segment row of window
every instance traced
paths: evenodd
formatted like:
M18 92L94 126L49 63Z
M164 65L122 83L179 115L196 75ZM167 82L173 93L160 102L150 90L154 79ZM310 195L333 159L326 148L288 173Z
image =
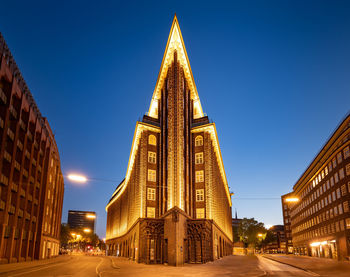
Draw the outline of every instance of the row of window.
M204 182L204 170L199 170L195 172L195 182L197 183ZM151 182L156 182L156 170L150 169L148 169L148 173L147 180Z
M317 188L314 192L307 196L307 198L302 201L291 213L292 217L301 211L312 202L316 200L324 193L345 177L344 168L340 168L338 172L335 172L334 176L333 176L328 180ZM350 176L350 164L346 164L346 174Z
M156 189L154 188L147 188L147 200L154 201L156 200ZM196 189L196 201L199 202L204 201L204 189Z
M347 189L346 184L343 184L342 186L331 193L330 193L309 208L307 209L294 219L292 220L296 223L297 223L302 220L302 219L312 215L327 206L339 199L347 194ZM350 193L350 181L348 184L348 190ZM345 210L346 213L349 210Z
M155 136L153 135L149 135L148 138L148 144L157 146L157 140ZM201 135L197 135L199 136L196 136L195 141L195 146L202 146L203 144L203 137Z
M343 231L346 229L350 229L350 218L346 218L345 221L343 219L319 228L315 230L310 230L310 231L303 234L293 236L293 241L294 243L300 241L306 240L309 239L313 239L316 237L318 237L326 235L333 234L337 232Z
M197 208L196 211L196 218L199 219L204 219L205 217L205 209L203 208ZM155 218L155 207L147 207L147 213L146 217L151 218Z
M148 151L148 162L154 164L156 164L156 152ZM196 153L195 156L195 164L203 164L204 159L203 158L203 152L199 152L201 153Z

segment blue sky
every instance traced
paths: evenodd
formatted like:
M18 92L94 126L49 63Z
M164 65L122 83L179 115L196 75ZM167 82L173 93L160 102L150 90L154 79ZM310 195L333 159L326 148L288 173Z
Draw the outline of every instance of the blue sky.
M98 215L97 231L101 238L105 236L106 215L104 208L115 187L125 175L136 121L148 110L174 13L177 14L204 112L216 123L222 154L230 188L234 192L233 209L237 208L239 217L253 217L267 224L282 224L280 195L289 192L295 183L349 109L350 99L350 4L346 1L141 1L3 1L0 11L0 28L43 115L47 117L54 132L60 152L63 174L74 171L83 173L92 178L110 179L117 182L92 181L82 188L66 181L63 214L63 223L67 218L67 209L94 210ZM243 198L261 198L255 201Z

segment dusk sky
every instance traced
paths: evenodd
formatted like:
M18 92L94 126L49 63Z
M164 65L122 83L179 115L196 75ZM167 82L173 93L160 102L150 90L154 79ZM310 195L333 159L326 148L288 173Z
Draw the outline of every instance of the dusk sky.
M56 1L2 1L0 8L0 29L43 115L47 117L54 132L60 155L63 175L73 172L84 174L90 178L111 180L115 182L97 180L88 182L85 186L73 184L66 179L62 221L66 222L68 209L97 211L97 232L100 237L105 237L106 216L105 207L115 188L125 175L136 122L148 111L174 14L177 14L203 110L216 125L229 187L234 193L232 210L237 209L239 217L253 217L267 224L282 224L281 195L291 191L292 187L348 111L350 106L350 1L342 1L194 1Z

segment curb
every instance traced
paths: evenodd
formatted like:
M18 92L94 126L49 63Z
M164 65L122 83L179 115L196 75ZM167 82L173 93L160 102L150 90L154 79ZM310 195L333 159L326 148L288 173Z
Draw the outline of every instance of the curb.
M264 255L262 255L262 257L276 262L290 266L304 271L308 273L313 275L314 276L322 276L314 272L304 268L291 264L275 259L272 258Z

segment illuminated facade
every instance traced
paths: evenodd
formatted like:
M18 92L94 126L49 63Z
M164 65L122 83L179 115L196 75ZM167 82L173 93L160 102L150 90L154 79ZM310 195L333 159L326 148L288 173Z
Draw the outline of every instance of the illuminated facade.
M181 265L186 262L204 263L232 253L232 229L231 200L216 131L215 124L209 122L208 117L203 113L176 15L175 17L170 32L159 74L148 114L144 116L142 122L137 122L125 179L118 185L107 206L107 236L108 254L129 257L139 262L152 263L167 263L171 265Z
M70 228L74 230L77 229L87 229L95 233L96 215L96 213L91 211L83 211L69 210L68 213L68 218L67 222Z
M288 241L292 238L293 249L294 253L301 255L305 255L338 259L346 259L350 254L350 211L349 207L350 195L350 114L341 123L294 186L292 192L286 195L282 196L282 203L285 228Z
M59 154L53 133L46 118L42 116L1 34L0 35L0 178L0 263L14 262L48 258L58 255L59 247L59 238L64 188L63 176L61 172Z

